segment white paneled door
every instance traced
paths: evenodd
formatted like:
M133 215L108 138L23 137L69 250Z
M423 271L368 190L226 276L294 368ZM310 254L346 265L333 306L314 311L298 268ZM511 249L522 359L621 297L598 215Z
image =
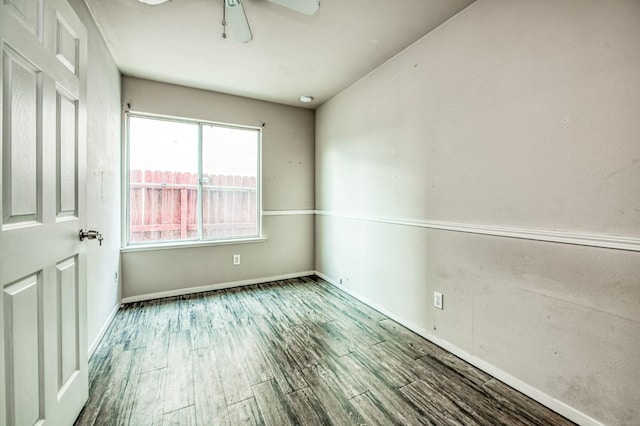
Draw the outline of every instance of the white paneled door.
M0 285L2 290L0 304L0 425L71 425L88 396L86 328L86 265L84 244L78 237L79 230L85 226L85 155L86 30L66 0L0 0L0 95L1 117L0 178L2 185L0 235Z

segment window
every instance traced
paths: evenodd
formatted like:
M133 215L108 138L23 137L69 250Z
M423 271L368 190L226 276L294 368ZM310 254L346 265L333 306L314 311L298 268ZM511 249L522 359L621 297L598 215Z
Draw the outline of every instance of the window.
M258 238L260 234L260 129L161 117L128 114L127 118L128 164L126 177L128 190L126 201L126 245L195 241L208 241Z

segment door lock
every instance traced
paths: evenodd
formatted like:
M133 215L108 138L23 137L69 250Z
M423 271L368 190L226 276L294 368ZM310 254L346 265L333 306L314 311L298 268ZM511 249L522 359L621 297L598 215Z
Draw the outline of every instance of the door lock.
M79 237L80 241L84 241L84 239L97 239L99 242L100 247L104 238L102 234L95 230L89 230L81 229L79 233Z

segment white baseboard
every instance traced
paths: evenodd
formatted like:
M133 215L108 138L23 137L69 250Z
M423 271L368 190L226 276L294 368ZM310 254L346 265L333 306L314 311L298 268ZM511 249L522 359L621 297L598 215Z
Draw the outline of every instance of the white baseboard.
M105 323L94 340L90 346L88 350L88 360L92 357L94 353L105 334L107 330L113 321L120 307L119 305L116 305L113 310L110 314Z
M579 425L592 426L604 426L602 423L563 402L558 400L535 388L489 363L432 334L427 330L414 324L391 312L380 305L341 285L336 280L318 271L314 271L316 275L341 290L402 325L449 352L506 384Z
M162 298L172 297L197 293L215 290L219 290L269 282L287 279L298 278L306 276L314 275L316 271L304 271L300 272L275 276L267 277L216 284L179 289L127 297L122 299L123 304Z

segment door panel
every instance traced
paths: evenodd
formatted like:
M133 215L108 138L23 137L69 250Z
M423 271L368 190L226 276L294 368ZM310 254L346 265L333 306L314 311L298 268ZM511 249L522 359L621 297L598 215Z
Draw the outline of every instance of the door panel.
M42 354L41 330L39 319L41 317L40 284L39 274L35 274L4 287L3 296L3 302L5 311L4 328L6 349L5 356L7 400L7 424L26 425L32 425L41 418L44 408L42 404L43 396L40 379L41 365L39 354Z
M77 101L71 94L61 87L57 87L57 104L56 119L58 131L57 134L57 205L57 217L76 216L76 204L77 190L76 186L77 176L77 118Z
M86 330L86 251L78 236L79 229L86 227L85 208L85 156L86 116L85 112L86 74L86 31L66 0L0 0L0 32L2 63L0 70L0 132L2 136L0 170L2 193L0 201L0 284L2 299L0 306L0 425L68 425L73 423L88 396L88 376Z
M7 7L7 11L13 13L16 17L34 37L40 39L42 24L42 0L27 1L23 0L15 1L17 0L6 0Z
M3 82L3 105L5 105L3 121L3 200L4 224L36 220L39 218L38 185L41 168L39 156L41 139L38 134L41 124L41 114L39 100L41 96L41 72L37 67L8 46L3 45L3 56L4 77Z
M78 37L66 21L61 16L57 16L56 35L56 51L58 60L74 74L76 73L77 66L79 41Z
M78 302L77 296L78 292L78 281L76 263L76 257L65 260L57 265L57 305L58 317L57 326L58 348L57 359L58 357L58 394L64 389L69 381L79 370L79 357Z

